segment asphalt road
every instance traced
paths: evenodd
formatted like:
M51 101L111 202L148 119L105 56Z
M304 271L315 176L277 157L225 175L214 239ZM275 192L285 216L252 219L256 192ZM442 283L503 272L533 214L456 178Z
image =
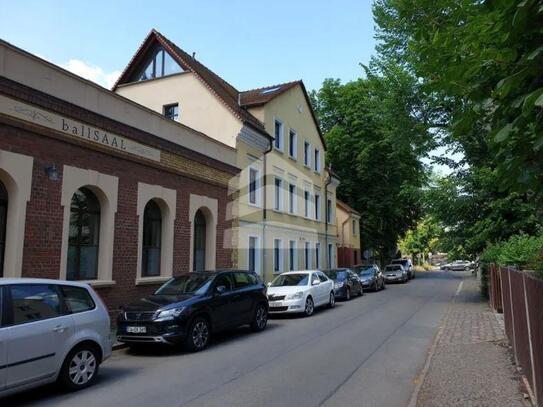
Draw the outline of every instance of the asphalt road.
M156 349L145 353L132 354L129 350L119 350L103 365L97 385L76 393L65 394L55 386L47 386L1 400L0 406L90 406L94 407L107 406L274 406L406 406L415 387L415 380L424 363L433 338L449 303L458 287L461 276L454 273L429 272L418 274L416 279L406 284L390 285L384 291L366 294L349 302L338 302L335 309L322 309L309 318L273 318L265 332L254 334L245 327L216 336L207 351L195 354L180 351Z

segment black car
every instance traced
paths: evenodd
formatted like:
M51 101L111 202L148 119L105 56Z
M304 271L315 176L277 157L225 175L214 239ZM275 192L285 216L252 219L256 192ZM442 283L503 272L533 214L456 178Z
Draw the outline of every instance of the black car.
M322 270L330 279L334 281L334 294L336 298L341 298L349 301L353 295L363 295L363 288L359 278L354 272L346 268L337 268L339 269Z
M122 307L117 323L117 341L133 346L151 343L172 345L183 344L191 351L203 350L208 344L212 333L226 329L249 324L253 331L262 331L267 327L268 303L265 286L254 273L242 271L218 271L216 272L196 272L174 277L161 286L154 294Z
M390 264L398 264L403 266L403 267L407 272L408 279L414 279L415 277L415 271L411 259L402 258L398 259L392 260Z
M361 280L363 289L370 289L374 291L378 291L386 288L385 279L379 267L375 264L371 264L367 265L358 266L354 267L354 271L358 276Z

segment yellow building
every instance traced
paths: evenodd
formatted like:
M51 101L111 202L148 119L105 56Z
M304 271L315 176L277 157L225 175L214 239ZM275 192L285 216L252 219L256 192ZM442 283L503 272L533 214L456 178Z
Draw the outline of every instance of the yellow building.
M361 263L361 251L360 228L360 214L355 210L340 200L337 200L336 222L337 226L337 245L338 249L337 258L338 267L351 267Z
M328 268L336 263L335 191L339 181L326 170L325 144L309 102L307 93L301 81L241 92L221 78L158 32L152 29L113 88L116 93L163 114L237 150L237 166L242 169L240 175L231 181L230 190L235 196L231 228L225 235L224 246L234 246L233 263L236 268L254 270L268 281L274 274L284 271L311 268Z

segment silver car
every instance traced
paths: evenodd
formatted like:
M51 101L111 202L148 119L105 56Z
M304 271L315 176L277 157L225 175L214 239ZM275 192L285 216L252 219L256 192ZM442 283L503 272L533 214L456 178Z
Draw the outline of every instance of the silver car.
M445 264L441 266L442 269L446 271L468 271L474 268L476 266L472 262L464 260L456 260L451 263Z
M407 271L401 264L390 264L385 267L383 273L386 283L395 282L399 282L406 283L409 279Z
M42 279L0 279L0 397L44 384L57 381L73 391L89 386L96 380L100 364L111 355L110 321L107 310L101 300L91 287L82 283Z

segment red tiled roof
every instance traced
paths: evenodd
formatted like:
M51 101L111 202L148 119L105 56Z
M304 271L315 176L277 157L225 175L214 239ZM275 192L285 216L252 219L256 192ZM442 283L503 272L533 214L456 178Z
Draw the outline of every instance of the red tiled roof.
M269 86L241 92L240 95L240 104L244 107L249 108L264 105L288 90L296 86L300 86L304 95L315 125L324 148L325 150L326 146L325 140L321 132L319 123L312 107L310 99L304 84L302 80L295 81Z
M360 216L360 213L345 203L341 201L338 199L336 199L337 206L338 206L348 213L351 213Z
M148 35L131 60L113 87L114 91L120 84L129 83L131 78L145 57L147 52L152 45L157 42L164 47L176 62L180 64L183 69L193 72L204 84L222 102L243 122L258 131L270 137L264 128L263 124L243 107L238 104L239 91L180 48L156 30L154 28Z
M240 104L245 107L252 107L262 105L267 103L273 99L277 96L294 87L302 81L294 81L280 84L263 87L240 92Z

